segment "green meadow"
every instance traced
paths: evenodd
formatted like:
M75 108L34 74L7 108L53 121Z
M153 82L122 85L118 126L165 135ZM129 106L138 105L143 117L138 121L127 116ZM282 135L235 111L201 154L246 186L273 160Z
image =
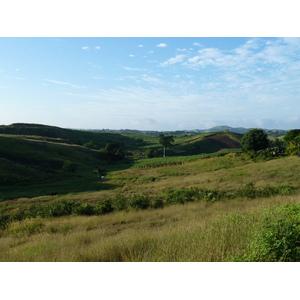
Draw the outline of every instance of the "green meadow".
M173 147L166 149L167 157L162 157L162 147L157 136L149 134L123 134L61 129L57 127L29 124L15 124L0 127L0 261L69 261L122 262L156 261L189 262L270 261L299 261L300 257L300 192L300 157L287 155L260 158L255 160L241 152L240 142L242 135L224 131L206 134L175 134ZM121 146L125 154L123 159L112 159L105 150L108 143L116 143ZM146 157L149 149L156 149L156 157Z

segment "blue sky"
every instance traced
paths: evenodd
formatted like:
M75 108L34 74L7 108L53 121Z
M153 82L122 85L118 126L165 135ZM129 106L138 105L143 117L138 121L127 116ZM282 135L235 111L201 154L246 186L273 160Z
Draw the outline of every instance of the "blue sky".
M19 122L38 123L70 128L166 130L202 129L220 125L228 125L234 127L253 127L287 129L300 128L300 38L286 38L195 37L81 37L0 37L0 107L1 117L0 124L9 124Z

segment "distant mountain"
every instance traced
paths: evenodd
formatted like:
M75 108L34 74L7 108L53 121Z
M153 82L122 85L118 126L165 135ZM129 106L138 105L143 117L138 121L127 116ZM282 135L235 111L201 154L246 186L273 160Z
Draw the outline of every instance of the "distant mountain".
M200 129L192 130L192 132L201 133L205 133L221 131L228 131L236 133L240 133L243 134L254 128L247 128L239 127L235 128L225 125L221 126L216 126L209 129L199 130ZM269 136L277 137L285 135L287 132L287 130L275 129L262 129L266 131Z
M82 143L86 143L96 138L92 133L104 133L133 134L145 134L154 136L158 136L161 134L198 134L222 131L229 131L235 133L239 133L243 134L254 128L232 127L225 125L217 126L207 129L182 130L166 131L152 131L144 130L122 129L118 130L106 129L87 129L83 130L77 129L70 129L73 131L71 133L69 129L65 129L57 127L38 124L15 123L8 126L0 125L0 133L17 134L27 134L51 137L66 139L73 143L78 143L78 139ZM284 136L287 132L287 130L275 129L264 129L269 136L276 137ZM113 139L113 136L108 137Z
M245 128L241 127L235 128L225 125L221 125L223 126L216 126L209 129L199 130L198 132L204 133L209 132L226 131L228 131L238 133L245 133L251 129L253 128Z

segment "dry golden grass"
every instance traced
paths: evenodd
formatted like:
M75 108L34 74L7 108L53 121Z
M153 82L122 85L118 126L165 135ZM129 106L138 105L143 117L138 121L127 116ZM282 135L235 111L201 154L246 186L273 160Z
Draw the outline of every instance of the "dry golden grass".
M299 203L299 194L292 196L250 200L232 200L216 202L212 204L197 202L181 205L174 205L163 209L139 211L119 212L108 215L87 217L82 216L47 219L30 219L20 222L12 223L9 228L1 233L0 252L0 261L227 261L234 257L241 255L249 243L255 230L260 227L260 213L267 207L276 206L287 203Z
M219 158L204 159L179 165L149 169L131 169L120 172L116 172L107 181L111 183L117 182L124 185L118 189L120 190L135 193L146 192L144 193L155 194L166 189L184 189L192 187L197 187L209 189L217 189L229 191L235 190L247 183L251 182L255 183L257 187L262 187L268 185L272 186L285 185L292 185L296 187L300 187L300 165L298 157L289 157L263 162L254 163L250 161L239 158L234 158L230 155ZM154 180L137 180L143 178L154 178Z
M124 212L117 212L102 216L73 216L49 219L30 219L10 224L8 228L0 232L0 261L228 261L243 254L255 231L261 226L260 215L265 208L290 203L299 203L300 197L298 192L294 195L250 200L240 199L221 201L210 204L201 201L182 205L169 206L162 209ZM117 192L156 195L167 189L184 189L192 187L230 191L236 190L246 183L253 182L258 187L285 185L300 187L300 165L298 157L289 157L263 162L254 163L240 158L234 159L229 156L221 159L200 160L176 166L147 169L130 169L109 174L106 178L106 182L111 184L120 183L120 187L114 190L89 193L64 195L60 197L41 197L30 199L25 198L7 201L1 207L21 207L36 202L45 202L61 198L71 200L95 203L100 199L111 197ZM170 176L167 172L174 172Z

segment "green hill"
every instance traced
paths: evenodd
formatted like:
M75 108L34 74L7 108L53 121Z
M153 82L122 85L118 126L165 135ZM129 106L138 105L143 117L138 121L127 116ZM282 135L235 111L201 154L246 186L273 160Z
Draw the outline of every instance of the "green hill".
M16 124L1 127L0 144L0 261L202 261L299 261L299 208L300 168L297 156L281 156L255 162L244 154L227 153L239 151L241 135L226 131L201 134L174 134L174 146L167 150L168 157L146 158L136 157L135 153L145 153L147 148L161 149L157 136L138 134L120 134L88 132L41 125ZM111 161L98 149L110 141L121 142L126 150L126 159L119 161ZM88 147L75 142L80 139L89 143ZM98 145L90 149L90 141Z
M80 192L92 190L93 191L109 188L103 183L99 179L101 175L105 174L106 170L110 170L115 168L114 164L99 154L97 150L104 147L108 142L117 142L123 145L126 150L134 149L137 144L141 144L141 141L118 134L95 133L77 130L64 129L56 127L34 124L13 124L9 126L0 126L0 199L22 197L28 197L58 193ZM76 168L76 172L68 172L64 167L65 163L69 163ZM86 143L92 143L94 149L82 146ZM118 169L123 168L119 164Z
M145 154L147 149L152 148L157 150L157 155L161 156L161 148L158 137L142 134L122 134L66 129L47 125L18 123L7 126L0 126L0 199L27 197L52 194L65 194L73 192L97 191L114 187L106 184L100 178L108 172L125 168L129 168L141 153ZM212 153L231 150L240 148L239 140L242 135L226 131L199 135L189 134L178 134L174 136L175 142L172 148L167 150L167 157L198 155L204 153ZM114 163L99 153L99 149L103 149L109 142L121 144L126 154L126 160ZM74 167L76 172L69 171L63 166L67 163Z
M136 146L134 145L138 142L136 140L121 134L105 133L99 133L81 130L65 129L59 127L43 125L39 124L33 124L18 123L7 126L0 126L0 134L12 135L21 137L22 138L39 140L48 141L53 141L57 143L83 145L92 141L97 148L104 148L107 142L115 142L124 143L129 149Z

